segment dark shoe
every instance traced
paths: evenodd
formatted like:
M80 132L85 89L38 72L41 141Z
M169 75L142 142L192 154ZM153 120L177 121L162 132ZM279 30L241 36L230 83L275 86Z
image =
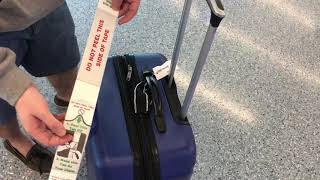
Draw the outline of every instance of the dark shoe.
M3 143L5 148L20 160L27 166L31 169L36 171L40 173L40 174L45 173L49 173L51 169L54 157L54 154L48 150L38 144L36 144L31 148L26 157L24 157L16 148L15 149L7 139Z
M69 103L69 101L66 101L60 98L56 95L54 98L54 102L57 106L65 108L68 107Z

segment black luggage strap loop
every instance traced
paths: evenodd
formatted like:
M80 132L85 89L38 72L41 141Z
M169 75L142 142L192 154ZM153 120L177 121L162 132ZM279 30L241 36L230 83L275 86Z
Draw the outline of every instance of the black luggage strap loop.
M145 81L146 79L146 85L150 91L149 95L150 94L152 99L152 103L154 107L155 119L155 123L157 128L160 133L162 133L166 132L166 124L163 115L163 108L160 95L158 90L158 86L157 81L154 76L152 71L145 71L143 74Z

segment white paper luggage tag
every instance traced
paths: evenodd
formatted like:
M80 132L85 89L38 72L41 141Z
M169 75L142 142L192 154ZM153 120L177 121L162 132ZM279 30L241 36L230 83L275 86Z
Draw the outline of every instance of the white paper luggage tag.
M169 75L170 71L171 61L166 61L163 65L154 67L153 70L155 76L157 80L159 80Z
M51 180L75 180L77 176L89 134L100 89L101 83L110 49L114 32L117 22L118 12L113 10L111 7L111 0L99 0L98 5L93 23L82 60L77 78L72 95L68 108L64 125L70 134L74 136L73 141L65 145L58 147L55 155L54 160L49 178Z

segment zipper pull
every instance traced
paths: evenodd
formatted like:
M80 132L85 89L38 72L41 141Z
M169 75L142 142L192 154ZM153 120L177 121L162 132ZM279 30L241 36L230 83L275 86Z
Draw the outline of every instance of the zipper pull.
M132 67L129 63L128 65L128 70L126 80L129 81L131 80L133 68Z

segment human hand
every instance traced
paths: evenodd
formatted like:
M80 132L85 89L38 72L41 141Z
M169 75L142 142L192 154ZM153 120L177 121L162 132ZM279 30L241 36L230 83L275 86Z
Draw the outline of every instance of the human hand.
M113 0L112 3L112 8L115 10L119 11L119 24L121 25L128 22L133 19L133 18L137 13L138 9L140 5L140 0Z
M26 131L38 141L44 145L53 146L64 144L72 140L74 138L70 135L66 134L66 130L63 125L63 123L65 116L64 114L57 115L53 115L49 110L48 105L45 99L34 85L30 85L27 89L18 100L15 106L18 115L22 124Z

